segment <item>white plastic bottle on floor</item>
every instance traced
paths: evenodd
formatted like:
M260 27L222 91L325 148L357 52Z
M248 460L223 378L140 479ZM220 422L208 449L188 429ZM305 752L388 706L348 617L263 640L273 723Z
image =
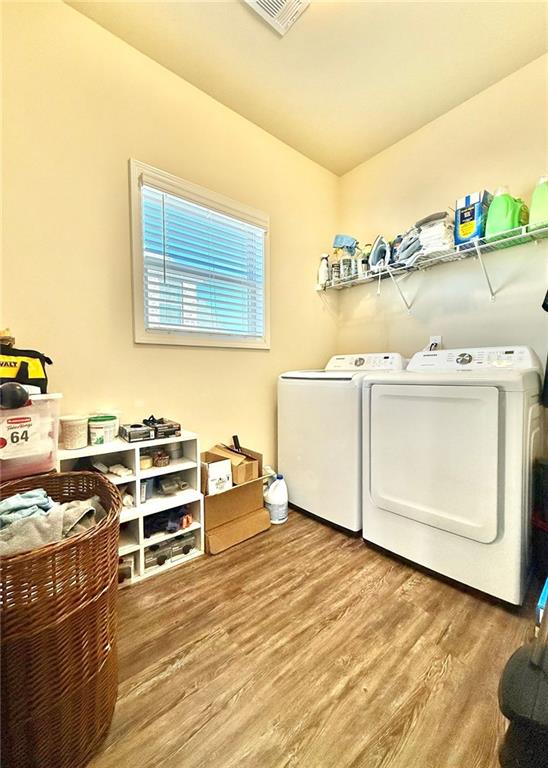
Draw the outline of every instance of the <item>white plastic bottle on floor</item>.
M278 474L274 481L264 493L265 505L270 515L271 524L281 524L286 522L288 518L288 489L282 474Z

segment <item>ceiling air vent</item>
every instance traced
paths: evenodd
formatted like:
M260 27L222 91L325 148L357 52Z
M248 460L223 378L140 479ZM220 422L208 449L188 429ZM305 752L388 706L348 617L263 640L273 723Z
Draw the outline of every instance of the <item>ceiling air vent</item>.
M244 0L252 8L272 27L282 36L290 29L298 18L309 5L309 0Z

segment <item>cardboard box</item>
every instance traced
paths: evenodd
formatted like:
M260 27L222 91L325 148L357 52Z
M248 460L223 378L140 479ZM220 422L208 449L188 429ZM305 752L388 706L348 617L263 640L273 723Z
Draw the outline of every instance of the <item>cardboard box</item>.
M217 454L209 452L205 452L201 454L201 486L202 492L206 495L212 495L224 492L232 488L232 481L231 464L229 459L224 459Z
M206 551L210 554L216 554L221 552L270 528L270 519L268 510L261 508L217 527L206 533Z
M246 448L241 448L242 452L238 452L222 445L218 444L209 450L212 453L230 460L232 468L232 479L234 484L238 485L259 478L262 474L262 454L256 452Z
M263 482L260 478L245 484L236 486L222 493L206 497L204 501L205 519L205 532L227 523L263 507Z

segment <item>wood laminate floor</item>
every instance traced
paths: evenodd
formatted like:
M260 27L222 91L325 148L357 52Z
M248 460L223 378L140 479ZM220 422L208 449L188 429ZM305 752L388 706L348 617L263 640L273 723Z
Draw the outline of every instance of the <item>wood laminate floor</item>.
M506 726L497 706L497 681L507 658L515 648L532 635L533 607L514 610L433 577L293 511L288 522L222 554L200 560L120 592L120 692L112 727L99 755L91 763L92 768L420 768L496 768L497 750Z

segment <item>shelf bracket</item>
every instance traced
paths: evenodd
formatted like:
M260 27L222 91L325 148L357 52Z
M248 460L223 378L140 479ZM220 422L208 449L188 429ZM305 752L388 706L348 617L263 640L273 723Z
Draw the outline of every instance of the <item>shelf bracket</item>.
M485 280L487 284L491 302L495 302L496 295L495 291L494 291L481 253L481 249L479 248L478 241L474 241L474 246L476 251L476 255L481 267Z
M407 300L400 287L398 282L394 276L389 266L384 267L387 271L392 281L398 292L400 297L406 308L408 313L411 314L411 305Z
M381 272L380 269L378 273L377 290L377 296L380 296L381 294Z

